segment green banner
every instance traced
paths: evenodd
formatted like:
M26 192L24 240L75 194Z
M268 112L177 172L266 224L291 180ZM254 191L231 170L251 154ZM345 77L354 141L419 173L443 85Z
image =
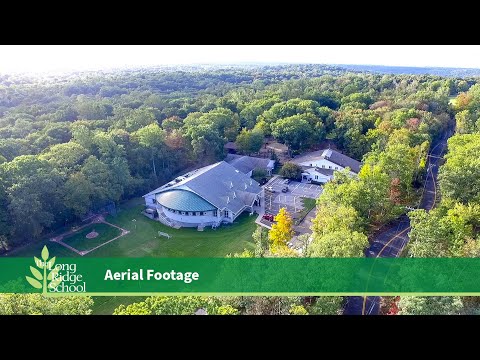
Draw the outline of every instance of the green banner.
M397 295L404 294L451 295L455 294L480 295L480 259L470 258L437 258L433 259L387 258L347 258L343 259L317 258L85 258L51 258L45 248L39 258L0 258L0 293L26 293L41 292L53 295L126 295L152 294L269 295Z

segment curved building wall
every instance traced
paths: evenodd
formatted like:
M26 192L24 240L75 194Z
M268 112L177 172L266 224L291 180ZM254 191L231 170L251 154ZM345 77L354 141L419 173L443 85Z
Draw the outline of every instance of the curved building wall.
M194 224L193 226L199 225L203 223L206 223L222 221L226 221L230 220L225 218L214 216L214 211L199 212L195 212L195 216L192 212L173 211L164 207L162 207L163 212L165 216L172 220L181 222L186 223Z

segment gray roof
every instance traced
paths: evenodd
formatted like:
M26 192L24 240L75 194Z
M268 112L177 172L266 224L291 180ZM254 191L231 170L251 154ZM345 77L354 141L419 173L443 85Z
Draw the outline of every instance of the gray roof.
M353 172L358 173L360 170L361 162L351 158L335 150L330 149L321 150L312 152L298 157L292 161L297 164L323 158L343 167L349 167Z
M322 174L326 176L333 176L333 173L337 170L322 168L317 168L319 167L315 168L310 168L305 171L309 172L316 172Z
M245 205L251 206L255 198L262 190L258 183L229 164L223 161L217 163L195 170L177 178L173 181L145 195L151 195L169 191L176 189L190 191L198 195L211 204L220 209L226 208L236 213L241 210Z
M267 158L259 158L255 157L238 155L234 154L229 154L225 159L226 162L230 164L243 173L246 174L253 170L257 168L267 169L269 167L273 169L274 165L274 161Z
M353 172L358 173L360 170L361 163L360 162L345 155L337 151L330 149L326 149L323 153L323 157L328 160L345 168L345 167L349 167Z

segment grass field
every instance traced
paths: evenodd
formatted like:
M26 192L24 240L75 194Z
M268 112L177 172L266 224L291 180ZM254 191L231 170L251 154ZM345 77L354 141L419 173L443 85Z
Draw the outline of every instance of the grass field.
M67 244L81 251L84 250L89 250L118 236L121 235L121 230L117 228L104 223L98 223L87 226L79 231L72 234L63 238L62 241ZM97 232L99 235L95 238L91 239L87 239L86 235L93 231Z
M143 207L141 199L136 199L120 207L117 217L108 216L105 220L130 231L130 233L86 255L96 257L223 257L231 253L235 253L254 248L252 234L256 226L255 217L244 214L237 219L234 224L223 226L215 230L207 228L201 233L194 228L173 229L150 219L141 214ZM51 254L58 257L73 257L80 256L61 245L46 240L29 245L12 253L12 256L39 256L43 246L47 245ZM129 304L144 299L139 297L94 297L94 314L112 314L113 310L121 304ZM78 238L65 239L65 242L73 246L72 242L79 241L74 247L80 246L93 240L81 239L81 233L87 233L92 230L90 226L77 234ZM99 223L90 225L101 235L94 240L98 239L103 235ZM172 235L170 239L158 235L158 230ZM119 230L103 223L110 229ZM110 239L102 239L102 242ZM116 236L107 235L111 238Z
M202 233L195 228L188 228L174 229L166 226L156 221L151 220L141 214L143 208L142 204L131 207L121 209L116 217L109 216L105 220L130 231L130 233L88 254L87 256L102 257L223 257L230 253L242 252L245 248L252 249L253 245L252 234L255 228L255 217L244 214L237 219L234 224L222 226L216 230L207 227ZM79 255L60 245L47 240L32 244L13 252L11 256L38 256L43 246L47 245L51 253L58 257L75 257ZM158 235L158 230L172 235L170 239ZM77 240L73 239L65 239L65 242L73 246ZM99 234L99 224L91 225ZM118 229L105 225L111 229L118 230ZM84 243L78 239L78 244ZM114 236L108 235L110 240ZM82 234L78 233L79 238ZM103 242L109 239L103 239Z

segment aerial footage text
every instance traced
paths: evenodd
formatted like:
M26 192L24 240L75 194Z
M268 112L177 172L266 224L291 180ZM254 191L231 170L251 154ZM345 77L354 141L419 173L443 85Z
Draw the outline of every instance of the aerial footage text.
M177 272L174 270L167 272L158 272L152 269L148 269L144 271L144 269L140 269L137 271L131 271L131 269L127 269L127 271L119 272L113 272L109 269L107 269L104 280L120 281L139 280L156 280L158 281L163 280L182 281L187 284L188 284L199 279L199 272Z

